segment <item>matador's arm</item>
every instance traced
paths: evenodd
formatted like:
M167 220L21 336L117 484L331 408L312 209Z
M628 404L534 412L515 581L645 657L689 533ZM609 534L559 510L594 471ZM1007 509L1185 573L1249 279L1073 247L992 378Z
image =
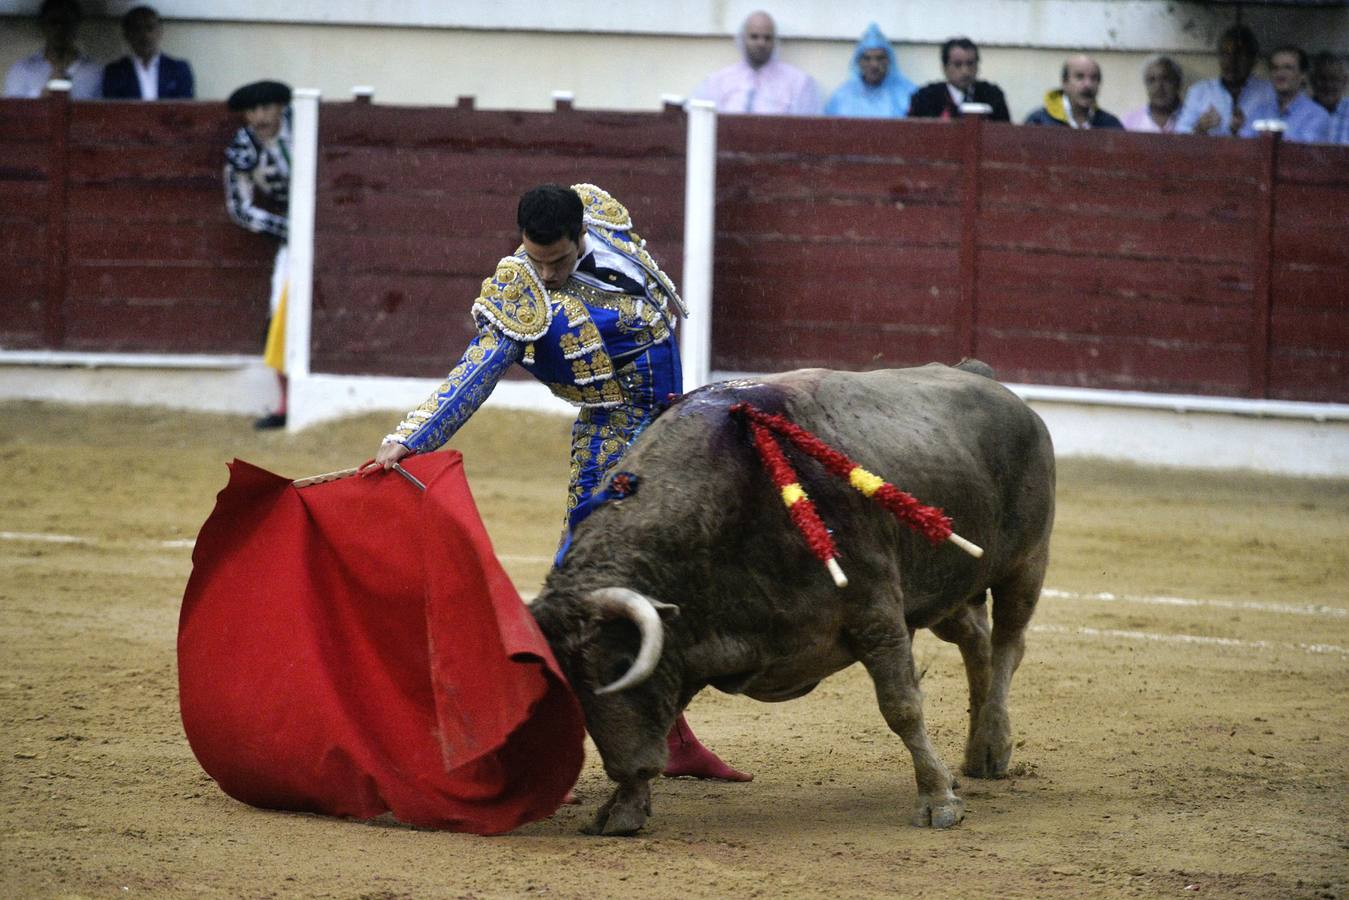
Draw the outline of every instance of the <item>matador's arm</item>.
M505 336L489 322L480 321L480 329L446 379L427 400L408 413L401 423L384 439L384 443L400 443L413 452L429 451L444 445L487 399L508 367L523 357L524 348L521 343Z

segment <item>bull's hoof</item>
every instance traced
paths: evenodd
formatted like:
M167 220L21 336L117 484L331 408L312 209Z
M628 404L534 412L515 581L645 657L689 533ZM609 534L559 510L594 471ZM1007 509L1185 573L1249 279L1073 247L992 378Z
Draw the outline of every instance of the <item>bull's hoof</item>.
M913 825L920 827L950 828L964 819L964 801L954 795L944 797L920 796L912 820Z
M644 780L626 788L620 787L599 809L592 823L582 829L583 833L593 835L625 836L635 834L644 826L651 813L649 783Z
M989 710L982 716L978 727L968 741L961 771L970 777L984 779L997 779L1006 778L1012 752L1012 744L1009 723L1005 715L997 715L995 711Z
M1010 747L1007 752L989 750L985 748L971 748L967 753L961 769L962 773L972 778L987 779L1003 779L1007 777L1008 767L1010 760Z
M645 824L648 818L647 814L642 808L626 808L601 809L591 824L582 829L583 833L590 835L621 836L635 835Z

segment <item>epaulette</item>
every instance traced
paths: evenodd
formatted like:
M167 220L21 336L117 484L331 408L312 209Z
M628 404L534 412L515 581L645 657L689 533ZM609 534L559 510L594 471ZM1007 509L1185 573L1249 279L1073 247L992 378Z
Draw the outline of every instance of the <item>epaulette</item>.
M232 168L240 172L250 172L259 164L260 155L258 146L250 131L246 128L239 128L225 152L226 160Z
M537 340L547 332L551 324L550 296L527 260L512 256L501 259L493 276L484 280L480 296L472 306L473 316L487 319L511 339L526 342Z
M585 224L612 230L629 230L633 227L628 210L609 193L592 184L581 183L570 186L581 198L583 205L583 220Z

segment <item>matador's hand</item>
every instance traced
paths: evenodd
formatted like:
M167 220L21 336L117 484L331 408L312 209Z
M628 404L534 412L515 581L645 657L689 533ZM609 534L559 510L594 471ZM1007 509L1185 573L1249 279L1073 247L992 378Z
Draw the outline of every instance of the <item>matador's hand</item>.
M405 445L395 442L382 444L373 460L363 465L360 469L360 476L367 476L379 470L389 470L400 460L412 452Z

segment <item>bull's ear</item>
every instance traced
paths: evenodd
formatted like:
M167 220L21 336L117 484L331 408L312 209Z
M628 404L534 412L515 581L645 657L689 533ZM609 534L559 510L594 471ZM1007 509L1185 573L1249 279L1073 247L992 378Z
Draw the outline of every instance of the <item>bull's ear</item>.
M653 600L652 604L656 609L660 616L662 621L667 623L680 615L680 609L678 605Z

